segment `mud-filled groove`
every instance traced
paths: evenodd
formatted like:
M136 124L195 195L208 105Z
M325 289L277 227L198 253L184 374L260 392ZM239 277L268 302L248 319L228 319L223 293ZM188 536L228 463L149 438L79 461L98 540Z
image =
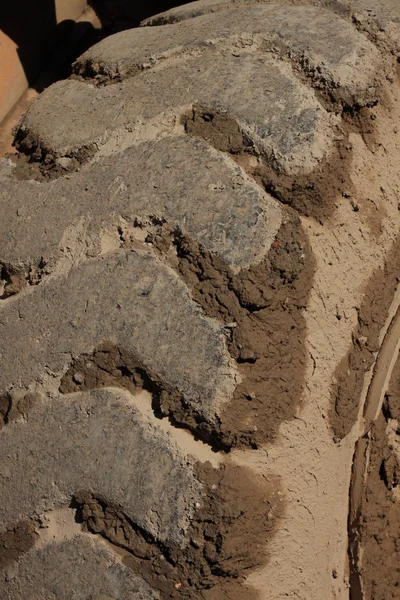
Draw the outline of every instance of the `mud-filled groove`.
M314 264L308 243L297 215L289 210L267 257L258 265L234 274L224 262L178 230L162 222L155 234L149 234L147 239L168 260L191 290L192 297L202 308L207 316L216 319L224 325L229 352L238 364L243 380L237 387L229 404L220 416L218 423L210 424L186 402L184 396L150 373L122 348L106 343L91 355L76 358L61 380L60 391L65 393L115 384L132 390L145 388L152 393L154 410L162 416L167 416L176 424L186 426L195 434L217 448L225 450L239 446L256 448L275 437L281 422L292 418L298 408L304 383L304 367L307 355L304 347L305 329L303 314L312 282Z
M256 145L255 140L250 138L232 116L200 105L194 105L191 112L182 116L181 120L187 134L191 136L203 138L218 150L227 153L269 194L281 203L290 207L300 215L313 218L322 223L327 222L334 214L338 205L338 197L352 197L353 185L351 180L352 150L348 135L353 132L362 136L366 146L373 145L375 140L374 111L371 107L356 107L343 112L340 126L337 131L333 150L312 172L305 174L288 174L275 164L274 157L261 154Z
M282 496L278 494L279 484L277 480L263 483L250 472L227 462L218 469L213 469L209 463L197 464L197 474L203 486L202 500L187 535L186 545L184 549L159 543L150 535L132 523L124 513L123 508L110 505L107 500L90 492L78 491L71 505L76 508L78 521L82 522L85 530L100 535L115 545L127 551L124 563L138 573L165 598L200 598L210 600L236 597L244 600L249 597L258 598L257 592L243 585L247 574L263 565L267 559L267 551L262 539L272 535L283 510ZM245 548L242 544L243 538L249 540Z
M382 350L380 337L388 318L389 311L395 297L399 282L400 258L399 260L400 240L397 240L389 253L383 267L378 269L365 287L363 302L358 310L358 324L353 336L351 349L338 366L335 375L336 382L332 387L332 409L330 415L331 423L334 434L339 439L345 437L357 421L360 401L365 383L365 377L374 365L378 364L380 354ZM366 400L371 415L376 409L376 397L370 399L372 382ZM385 347L391 349L390 358L396 350L393 336L392 343ZM375 396L384 393L384 389L380 388L375 390ZM390 327L395 327L396 322L394 318ZM375 418L370 416L366 419L370 422ZM382 375L382 367L376 375ZM385 364L383 370L389 365Z
M115 505L99 493L93 491L77 490L71 499L69 509L75 512L75 522L72 526L72 536L79 535L79 531L106 540L115 554L122 559L122 563L148 584L162 598L178 598L210 600L228 600L233 597L243 600L260 597L258 592L244 582L249 574L266 563L268 556L265 540L272 537L284 510L283 496L278 478L272 476L266 480L257 476L253 473L228 461L216 469L208 462L195 464L196 475L202 486L202 493L183 545L158 540L145 529L137 525L126 513L123 506ZM17 573L17 560L38 551L52 542L51 532L46 535L49 517L44 514L11 526L0 537L0 568L3 573ZM0 590L4 586L0 577Z

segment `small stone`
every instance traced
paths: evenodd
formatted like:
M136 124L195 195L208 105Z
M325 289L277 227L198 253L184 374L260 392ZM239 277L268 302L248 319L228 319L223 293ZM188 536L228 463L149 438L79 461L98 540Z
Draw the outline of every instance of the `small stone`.
M57 158L55 162L57 165L63 169L67 170L71 168L73 161L71 158L65 157L59 157L61 158Z
M80 385L84 383L85 378L83 373L79 372L75 372L73 376L73 380L76 384Z
M247 348L243 348L240 353L240 360L244 362L248 362L252 363L256 362L257 357L256 356L252 350L253 349Z

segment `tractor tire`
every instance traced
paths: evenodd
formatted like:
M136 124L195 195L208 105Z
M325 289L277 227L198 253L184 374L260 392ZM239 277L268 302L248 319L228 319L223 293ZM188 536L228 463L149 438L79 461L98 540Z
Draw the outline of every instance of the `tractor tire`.
M378 600L399 599L400 469L400 247L400 9L397 0L271 0L199 0L148 19L139 26L105 38L75 61L72 77L49 86L30 107L15 131L16 156L0 160L0 597L9 600L232 600Z

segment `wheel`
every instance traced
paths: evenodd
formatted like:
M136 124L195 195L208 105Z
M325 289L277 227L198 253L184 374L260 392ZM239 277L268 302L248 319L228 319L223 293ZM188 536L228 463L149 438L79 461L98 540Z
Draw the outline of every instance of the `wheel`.
M142 26L107 37L77 59L72 77L48 87L31 107L14 133L18 157L1 161L0 280L0 407L1 421L0 554L2 599L131 600L177 598L212 600L298 598L303 600L396 598L400 558L396 545L400 508L398 500L398 328L400 144L398 131L400 34L397 0L388 0L377 8L371 0L328 2L267 2L200 0L149 19Z

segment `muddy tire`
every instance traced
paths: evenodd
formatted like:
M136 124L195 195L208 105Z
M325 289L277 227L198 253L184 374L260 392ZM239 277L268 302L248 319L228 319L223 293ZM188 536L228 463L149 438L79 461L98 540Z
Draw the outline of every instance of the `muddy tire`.
M200 0L151 18L139 27L106 38L77 59L72 77L49 87L30 108L15 133L16 156L0 162L0 419L0 538L0 597L11 600L30 600L259 599L297 598L303 600L396 598L400 561L398 543L400 462L398 332L400 258L399 213L400 24L398 0L360 0L275 2Z

